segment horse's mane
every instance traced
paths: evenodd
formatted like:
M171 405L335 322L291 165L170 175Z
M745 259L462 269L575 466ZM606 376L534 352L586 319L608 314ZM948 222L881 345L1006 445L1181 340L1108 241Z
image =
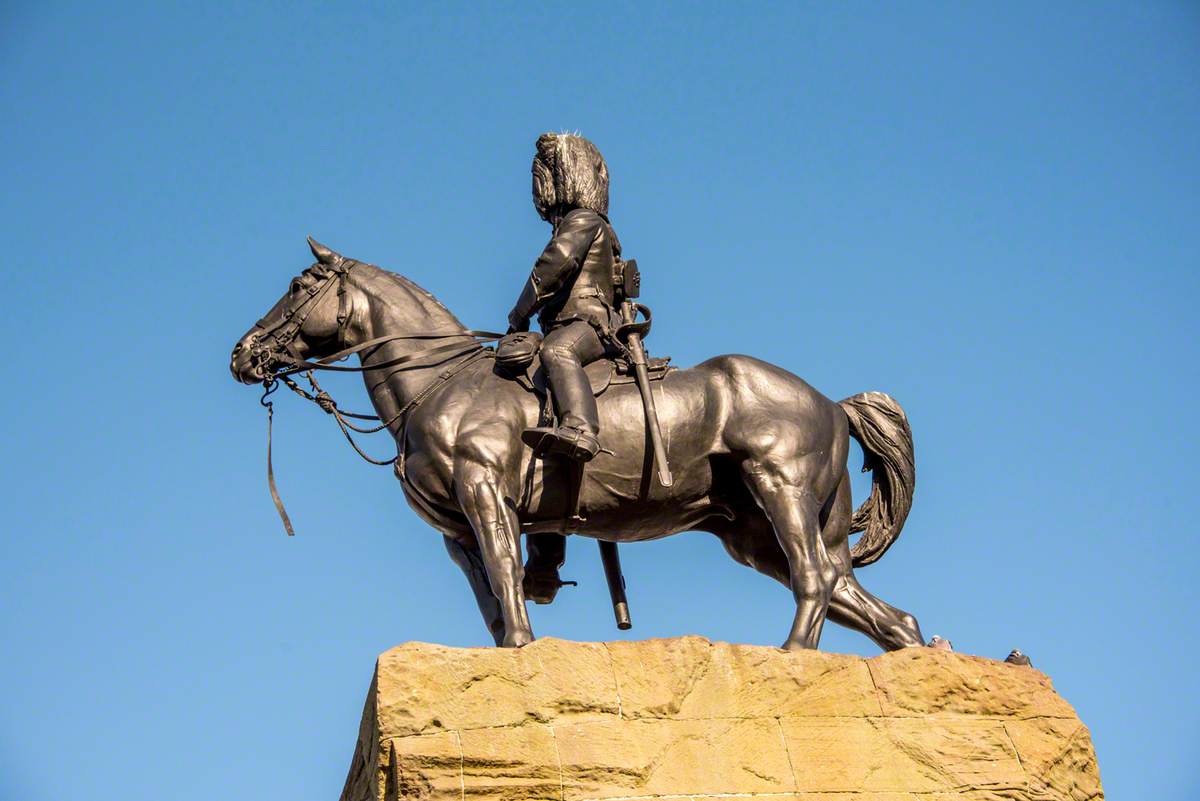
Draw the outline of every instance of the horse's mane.
M422 310L434 317L443 316L456 325L465 328L454 313L447 308L436 296L410 279L400 274L381 268L376 265L359 262L358 266L368 268L376 278L382 279L401 293L415 299Z
M346 258L313 243L314 253L319 259L291 280L289 286L292 290L309 290L316 284L333 278L340 269L330 265L329 261L334 257L341 260L339 264L346 265L367 279L373 294L385 303L399 301L402 307L465 330L455 314L430 292L403 275L386 270L376 265ZM331 259L323 259L317 248L328 254Z

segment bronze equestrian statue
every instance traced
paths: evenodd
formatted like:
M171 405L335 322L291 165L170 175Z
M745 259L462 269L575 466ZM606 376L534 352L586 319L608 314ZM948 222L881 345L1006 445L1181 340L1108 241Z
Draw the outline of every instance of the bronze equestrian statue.
M466 328L431 294L399 275L345 257L310 241L316 262L290 283L289 291L236 343L230 369L238 381L269 386L310 369L361 371L375 411L398 445L394 469L412 508L443 534L447 550L469 580L482 615L498 646L517 647L534 639L526 608L520 534L558 536L567 531L613 543L650 540L694 529L714 533L734 559L790 586L797 606L786 648L816 648L826 616L868 636L886 650L924 644L916 618L870 595L858 582L852 568L877 561L898 537L910 509L915 478L911 432L901 407L887 395L871 391L833 403L789 371L750 357L726 354L683 370L659 371L652 391L674 480L669 487L653 480L654 453L641 392L635 384L617 379L603 359L588 367L587 399L575 365L598 357L591 333L571 334L577 322L598 338L612 320L581 299L577 305L537 285L517 307L513 329L538 306L550 308L547 342L561 343L542 373L558 401L559 427L547 427L545 394L530 372L513 374L498 367L495 351L480 344L484 335ZM564 200L543 214L557 228L550 247L567 232L569 263L608 258L598 239L616 255L615 237L601 211ZM869 498L854 511L846 462L851 435L861 444L874 480ZM526 431L549 428L539 434L567 444L537 454L522 438ZM346 428L349 416L314 386L315 397ZM354 355L362 366L342 366L339 361ZM848 536L865 532L851 549Z

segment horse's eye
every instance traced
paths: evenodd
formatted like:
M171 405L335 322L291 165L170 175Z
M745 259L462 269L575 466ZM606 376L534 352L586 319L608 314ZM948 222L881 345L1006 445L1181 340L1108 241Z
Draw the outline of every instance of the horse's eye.
M302 282L298 279L294 279L289 288L289 294L295 295L296 294L303 290L304 287Z

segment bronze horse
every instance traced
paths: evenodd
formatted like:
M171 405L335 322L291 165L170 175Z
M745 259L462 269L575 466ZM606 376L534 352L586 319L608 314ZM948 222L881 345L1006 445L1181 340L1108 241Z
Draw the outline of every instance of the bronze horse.
M870 595L857 581L852 568L878 560L898 536L912 504L914 470L911 432L901 407L885 393L864 393L835 403L786 370L748 356L726 355L668 374L653 386L675 483L669 489L655 483L641 400L634 384L612 386L598 399L605 450L587 465L575 500L568 488L570 466L558 459L536 459L519 435L539 420L540 398L496 371L491 355L439 300L404 277L350 260L312 242L316 263L294 280L288 293L235 346L230 364L234 377L248 385L268 381L277 369L356 351L373 406L398 443L397 471L409 503L420 516L443 533L448 551L467 576L486 624L500 646L519 647L533 640L523 589L521 533L560 532L570 516L574 533L611 542L645 541L696 529L716 534L734 559L792 588L797 608L785 648L817 648L825 617L864 633L886 650L924 644L916 618ZM849 436L861 443L874 479L870 497L854 512L847 466ZM847 539L857 530L865 532L852 550ZM337 292L320 290L337 281Z

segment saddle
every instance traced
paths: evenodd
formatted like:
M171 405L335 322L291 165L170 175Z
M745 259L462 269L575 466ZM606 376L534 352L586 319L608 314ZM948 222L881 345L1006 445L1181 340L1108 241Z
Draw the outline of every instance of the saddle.
M540 356L542 337L534 332L521 332L509 335L502 339L497 347L495 372L502 377L515 381L527 390L547 400L552 395ZM618 354L592 362L584 367L594 397L599 397L612 386L635 383L636 378L632 364L624 354ZM659 381L676 368L669 365L670 357L647 359L647 372L651 381Z

